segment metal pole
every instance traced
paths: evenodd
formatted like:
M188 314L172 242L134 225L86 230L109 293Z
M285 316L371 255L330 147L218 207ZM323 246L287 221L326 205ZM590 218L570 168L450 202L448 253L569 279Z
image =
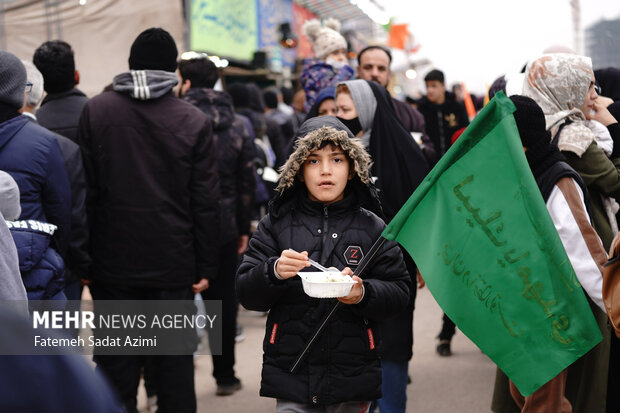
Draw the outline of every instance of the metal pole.
M191 50L191 33L192 17L191 10L192 4L192 0L183 0L185 21L184 28L184 40L185 44L184 46L184 50L187 51Z
M0 3L0 49L5 50L7 50L6 27L5 29L5 3L9 0L1 0Z

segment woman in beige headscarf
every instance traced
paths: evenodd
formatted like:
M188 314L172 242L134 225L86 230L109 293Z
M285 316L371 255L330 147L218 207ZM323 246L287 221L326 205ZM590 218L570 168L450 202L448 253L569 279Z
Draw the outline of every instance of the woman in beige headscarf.
M595 81L590 58L572 54L557 53L543 56L531 62L527 68L523 88L523 94L535 100L543 110L545 114L547 128L551 133L568 162L583 178L590 192L593 225L601 238L606 249L609 249L613 237L617 231L617 225L611 203L608 198L620 199L620 127L617 121L599 100L595 88ZM603 150L603 144L596 141L597 137L588 126L586 120L595 120L607 127L612 138L616 137L618 144L614 146L610 160Z
M590 58L572 54L557 53L542 56L528 64L523 87L523 94L535 100L544 111L547 129L566 158L568 164L574 168L584 180L590 194L591 218L595 229L603 242L605 249L609 249L617 225L611 206L614 202L609 198L620 199L620 125L599 100L595 88L595 81ZM603 341L569 368L565 394L570 401L574 412L605 412L609 363L610 332L605 314L592 303L590 304L604 336ZM586 124L586 120L595 120L606 126L615 144L609 158L597 142L597 137Z

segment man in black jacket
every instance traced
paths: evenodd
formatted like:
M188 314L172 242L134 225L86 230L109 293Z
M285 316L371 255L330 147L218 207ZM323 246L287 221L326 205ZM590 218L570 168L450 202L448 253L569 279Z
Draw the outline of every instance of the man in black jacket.
M70 45L64 41L56 40L43 43L34 53L33 62L44 78L44 88L47 93L37 113L38 120L41 125L76 142L78 123L82 110L88 99L85 94L75 87L79 84L80 74L75 68L74 54Z
M446 91L444 73L436 69L430 71L424 78L427 91L427 95L422 98L418 106L419 111L424 115L426 127L426 131L433 142L438 153L438 158L444 155L451 145L454 133L470 125L465 105L457 101L453 93Z
M213 374L217 383L217 395L229 395L241 388L241 383L234 373L236 321L238 304L235 296L234 281L239 255L244 253L248 244L252 211L252 203L255 185L254 170L254 146L242 120L236 117L233 108L232 99L226 92L212 90L219 77L218 70L214 63L205 56L199 55L192 59L180 61L179 68L182 84L180 92L184 100L194 105L207 114L212 121L216 143L221 190L219 257L218 277L202 295L205 300L222 300L222 355L213 356ZM210 335L211 343L215 342Z
M66 283L64 292L68 300L80 301L82 291L80 278L84 276L90 263L90 256L87 249L88 239L88 231L86 219L86 180L80 148L77 144L64 136L58 134L54 134L60 148L69 179L71 194L71 225L68 249L64 258L65 264L65 277ZM40 101L43 93L43 76L31 62L22 61L26 69L28 86L26 96L22 110L22 114L35 123L39 123L35 111Z
M166 30L153 27L140 34L132 45L129 60L130 71L116 75L112 89L90 100L84 108L80 120L78 138L83 151L88 183L88 209L91 232L92 278L91 292L95 300L112 299L139 300L193 300L194 294L203 291L217 275L217 262L220 194L217 157L210 120L200 110L174 96L172 89L179 82L175 72L177 65L177 50L174 40ZM159 412L196 412L193 357L189 355L153 356L154 376ZM95 360L116 387L128 411L136 411L136 391L142 363L138 356L96 356Z

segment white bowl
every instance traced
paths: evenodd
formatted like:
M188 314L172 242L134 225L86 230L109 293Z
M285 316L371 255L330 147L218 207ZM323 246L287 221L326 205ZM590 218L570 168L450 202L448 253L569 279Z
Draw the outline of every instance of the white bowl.
M304 291L308 296L316 298L335 298L347 296L355 283L350 276L346 275L343 276L340 272L333 272L299 272L298 274L302 280L303 287ZM330 278L342 278L342 281L329 281Z

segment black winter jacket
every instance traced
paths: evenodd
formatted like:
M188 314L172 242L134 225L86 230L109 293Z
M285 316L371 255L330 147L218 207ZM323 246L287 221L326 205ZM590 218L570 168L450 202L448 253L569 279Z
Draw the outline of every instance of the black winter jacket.
M36 112L37 120L42 126L68 138L76 143L79 119L84 106L89 101L85 94L76 88L65 92L48 94L43 100L40 107Z
M56 133L54 135L59 145L64 162L68 175L71 194L71 225L68 248L65 260L66 281L69 282L85 276L90 264L90 256L88 252L88 229L86 219L86 179L83 164L82 155L79 146L73 141L66 137ZM37 120L25 115L32 122L37 123Z
M200 278L216 278L220 195L217 157L211 126L207 116L194 106L175 97L170 90L176 81L171 73L156 71L139 71L135 79L146 78L146 82L133 87L129 72L115 77L115 91L105 92L90 100L83 110L80 122L79 139L82 149L89 188L87 201L91 238L92 276L95 282L150 288L177 288L188 287ZM135 91L145 98L147 89L149 98L142 100L130 93Z
M217 150L220 180L221 201L220 214L220 245L235 241L239 235L249 235L255 185L254 168L255 151L253 142L248 133L242 120L235 117L231 98L227 93L205 88L190 88L182 98L196 106L206 114L212 121Z
M425 95L419 102L418 109L424 116L426 132L429 136L434 145L437 152L437 159L441 158L450 147L452 143L452 137L455 132L469 125L469 120L465 106L461 103L457 101L455 95L450 92L446 92L445 102L440 105L432 104Z
M335 303L335 299L317 299L305 295L300 277L280 280L274 275L274 265L283 250L291 248L297 251L308 251L309 257L326 266L333 266L341 270L347 266L355 270L362 255L368 252L385 227L383 220L359 205L364 192L377 196L356 177L348 184L344 199L327 206L310 200L304 185L295 178L295 184L278 195L271 204L269 214L262 219L251 240L237 274L237 291L241 304L250 310L269 311L263 345L264 354L260 395L312 405L329 405L347 401L367 401L381 397L381 367L379 358L380 334L377 329L378 321L394 316L405 308L409 296L410 280L397 244L387 242L360 277L364 280L365 295L359 304L342 306L333 317L296 374L289 373L289 369L315 330L318 324ZM297 155L304 152L303 143L307 138L301 139L298 148L285 165L281 180L297 176L290 168ZM362 164L356 160L356 167Z

